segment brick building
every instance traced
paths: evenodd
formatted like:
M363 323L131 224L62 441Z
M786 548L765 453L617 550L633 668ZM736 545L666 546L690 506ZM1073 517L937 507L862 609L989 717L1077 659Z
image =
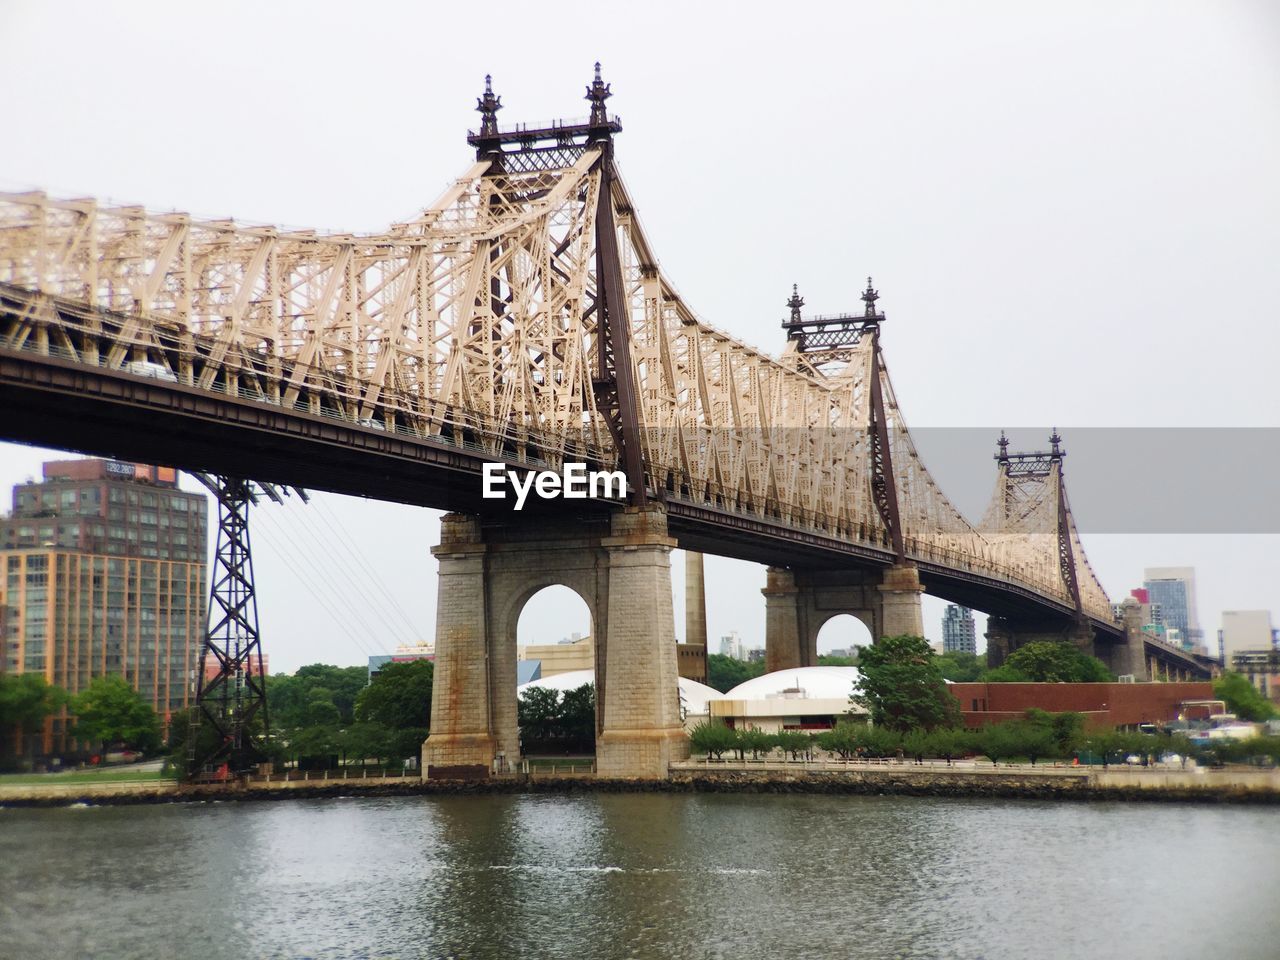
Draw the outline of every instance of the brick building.
M21 484L13 488L12 513L0 520L0 636L3 642L0 669L12 673L36 672L74 694L99 675L122 675L149 700L166 724L172 712L190 705L205 624L207 536L207 498L178 489L175 470L103 460L75 460L44 463L42 481ZM67 716L53 717L45 731L44 750L56 752L66 750Z
M1072 711L1084 714L1087 729L1130 728L1146 723L1163 724L1182 718L1200 718L1204 709L1191 704L1211 700L1215 697L1210 681L1199 682L1133 683L993 683L971 682L949 684L948 689L958 700L966 727L977 727L1022 717L1028 709L1037 708L1052 712Z

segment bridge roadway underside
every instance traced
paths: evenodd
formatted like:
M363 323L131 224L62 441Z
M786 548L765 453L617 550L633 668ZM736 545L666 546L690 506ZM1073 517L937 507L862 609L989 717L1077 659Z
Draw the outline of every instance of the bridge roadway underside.
M96 455L245 477L271 483L479 515L491 521L514 518L511 502L481 498L481 465L500 459L482 450L454 445L447 440L389 433L354 423L42 355L0 350L0 439ZM707 504L671 497L666 500L669 532L681 548L770 565L825 570L885 569L893 564L892 552L834 538L822 533ZM1016 585L923 562L918 563L922 584L931 595L1003 618L1065 623L1073 616L1069 607ZM617 503L587 500L541 500L531 497L525 504L523 518L601 516L618 510ZM1105 644L1124 639L1116 625L1093 622L1096 639Z

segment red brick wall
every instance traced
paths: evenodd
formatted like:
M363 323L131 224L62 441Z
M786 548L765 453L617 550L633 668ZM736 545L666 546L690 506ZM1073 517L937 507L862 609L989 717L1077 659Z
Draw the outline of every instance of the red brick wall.
M1160 723L1177 719L1182 701L1213 699L1212 684L1208 682L1128 683L957 683L949 686L950 692L958 699L966 726L974 727L1019 717L1032 707L1054 712L1071 711L1085 713L1088 728L1128 726L1144 723Z

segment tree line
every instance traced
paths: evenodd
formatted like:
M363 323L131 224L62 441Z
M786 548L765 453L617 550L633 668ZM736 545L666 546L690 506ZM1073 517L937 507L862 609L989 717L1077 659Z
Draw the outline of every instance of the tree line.
M1018 719L974 729L959 727L916 728L904 731L853 720L840 720L834 728L820 732L788 731L772 734L755 729L731 729L718 721L704 721L691 731L691 746L696 753L722 759L727 754L738 759L757 759L777 753L794 760L813 759L818 751L843 760L894 758L919 763L931 758L949 763L964 757L982 757L993 763L1023 760L1035 764L1042 761L1078 761L1084 763L1118 763L1133 755L1150 761L1172 753L1184 757L1205 756L1186 737L1110 731L1085 734L1082 715L1078 713L1054 713L1033 709Z
M278 766L293 764L302 769L324 769L341 765L362 764L400 768L407 760L418 757L429 726L434 665L428 660L388 663L370 678L366 668L313 664L301 667L292 675L274 674L266 678L267 710L271 734L266 743L268 758ZM175 721L171 728L169 762L178 775L185 775L192 727ZM198 736L208 736L208 725L195 727ZM257 735L263 734L259 713Z
M271 760L313 766L358 760L397 766L418 754L429 727L433 665L429 660L387 664L370 682L366 668L311 664L290 675L277 673L266 678L267 712L271 727L268 748ZM0 766L13 767L38 755L46 719L66 709L69 717L67 734L81 745L81 753L104 753L111 749L132 750L146 756L167 755L175 772L184 773L192 737L203 738L205 748L213 733L208 724L191 725L195 708L175 712L170 716L168 741L163 740L163 722L151 704L121 676L98 677L74 697L38 674L0 675ZM264 733L259 712L253 733L259 737Z
M61 687L50 683L41 674L25 673L14 675L0 675L0 765L13 768L25 757L30 762L39 752L46 719L66 709L70 722L66 733L85 746L86 752L100 753L114 747L152 754L161 747L162 726L156 711L122 676L96 677L84 690L73 696Z
M1085 733L1083 714L1030 710L1021 718L972 730L962 726L960 704L947 688L945 655L937 655L922 636L896 636L859 650L859 679L850 695L850 705L866 712L870 724L847 717L830 730L810 735L798 730L769 735L757 729L731 729L715 720L701 723L690 733L694 751L719 758L728 752L743 760L749 751L754 759L777 750L796 758L818 749L843 759L897 757L952 759L958 756L985 756L993 762L1015 758L1037 761L1047 759L1110 763L1118 756L1156 757L1169 753L1213 763L1249 757L1280 760L1279 738L1213 742L1208 746L1194 746L1186 736L1116 731ZM1018 649L996 671L983 671L986 677L999 672L1005 681L1098 682L1106 669L1100 662L1067 644L1037 641ZM1214 682L1215 695L1242 719L1261 721L1276 715L1274 709L1243 676L1228 673Z

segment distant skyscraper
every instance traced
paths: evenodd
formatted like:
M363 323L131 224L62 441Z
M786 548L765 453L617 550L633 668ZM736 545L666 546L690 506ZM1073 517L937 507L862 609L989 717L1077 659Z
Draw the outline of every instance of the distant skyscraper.
M742 643L737 631L730 631L730 633L721 637L720 642L720 654L729 657L740 660L744 659L744 652Z
M1149 601L1153 609L1159 611L1159 623L1169 630L1174 630L1195 649L1203 647L1204 634L1199 624L1196 605L1194 568L1188 567L1173 568L1147 568L1144 573L1144 587L1149 595Z
M1219 631L1219 656L1225 666L1229 667L1235 654L1246 652L1268 652L1274 649L1276 634L1272 626L1269 610L1249 610L1245 611L1222 611L1222 627Z
M960 652L976 654L976 631L972 611L966 607L950 604L945 611L942 623L943 631L943 652Z

